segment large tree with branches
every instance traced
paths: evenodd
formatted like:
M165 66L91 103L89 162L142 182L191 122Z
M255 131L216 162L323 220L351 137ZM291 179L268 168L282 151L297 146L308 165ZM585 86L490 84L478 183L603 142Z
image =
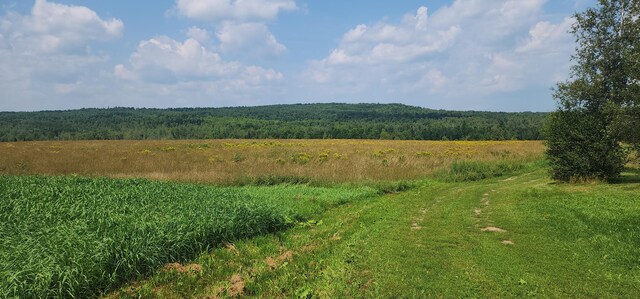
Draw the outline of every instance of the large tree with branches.
M600 0L597 6L576 14L572 32L576 39L577 47L572 59L575 63L571 70L570 79L557 85L554 96L558 103L558 109L550 117L547 128L548 150L547 154L551 164L553 178L564 181L598 179L608 180L618 176L623 168L626 156L621 143L640 145L640 73L640 0Z

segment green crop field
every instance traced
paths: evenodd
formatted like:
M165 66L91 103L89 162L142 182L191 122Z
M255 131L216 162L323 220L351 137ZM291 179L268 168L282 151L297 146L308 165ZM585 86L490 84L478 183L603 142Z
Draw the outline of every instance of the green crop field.
M89 179L77 177L16 177L2 176L0 183L0 297L27 297L32 298L55 297L81 297L94 296L122 282L139 277L170 262L187 260L215 246L241 238L274 232L333 206L376 193L374 189L364 187L354 188L306 188L301 186L224 188L155 182L144 180Z

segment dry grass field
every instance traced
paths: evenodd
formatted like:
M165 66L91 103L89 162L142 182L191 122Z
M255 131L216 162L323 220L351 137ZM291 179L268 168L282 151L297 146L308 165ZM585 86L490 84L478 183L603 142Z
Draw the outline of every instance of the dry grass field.
M0 174L18 175L35 174L123 177L135 177L165 180L219 184L240 184L267 177L279 179L332 183L344 182L391 181L423 178L448 167L455 161L492 161L527 162L541 158L545 148L543 142L533 141L394 141L372 140L186 140L182 141L65 141L0 143Z

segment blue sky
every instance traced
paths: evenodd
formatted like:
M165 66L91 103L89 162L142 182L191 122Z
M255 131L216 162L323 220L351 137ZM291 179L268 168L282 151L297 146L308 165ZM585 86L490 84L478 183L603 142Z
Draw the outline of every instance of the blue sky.
M156 0L152 1L56 0L18 1L0 0L0 111L23 111L69 109L88 107L217 107L309 102L393 102L440 109L510 111L550 111L555 107L550 88L567 77L574 45L573 37L569 34L573 13L595 4L595 0L409 0L402 1L272 0Z

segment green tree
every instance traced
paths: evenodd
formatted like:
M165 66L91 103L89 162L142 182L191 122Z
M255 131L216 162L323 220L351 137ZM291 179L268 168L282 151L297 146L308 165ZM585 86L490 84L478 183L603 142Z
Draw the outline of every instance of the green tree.
M596 179L608 180L618 176L623 168L625 159L620 143L624 141L637 142L631 132L636 132L637 128L632 128L639 104L639 68L640 58L638 54L640 42L640 0L600 0L598 6L575 15L575 23L572 30L577 42L576 53L572 58L575 63L571 70L570 79L566 82L558 84L554 96L558 103L558 110L550 116L547 129L548 149L547 153L552 167L552 178L564 181Z

